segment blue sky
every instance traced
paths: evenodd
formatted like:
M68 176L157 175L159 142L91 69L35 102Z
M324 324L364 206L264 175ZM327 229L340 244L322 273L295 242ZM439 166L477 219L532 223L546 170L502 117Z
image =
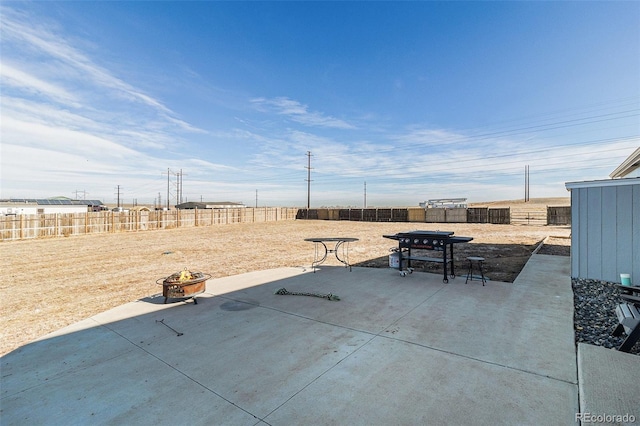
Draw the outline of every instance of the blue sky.
M171 175L167 185L167 170L182 172L183 201L237 201L252 206L307 206L308 155L311 169L310 206L363 206L366 197L367 206L414 206L429 198L467 197L471 202L524 198L524 166L530 166L530 197L568 196L564 182L604 179L640 144L640 2L146 2L3 2L1 6L1 198L42 198L64 196L115 202L118 185L124 204L166 202L167 186L174 205L176 176Z

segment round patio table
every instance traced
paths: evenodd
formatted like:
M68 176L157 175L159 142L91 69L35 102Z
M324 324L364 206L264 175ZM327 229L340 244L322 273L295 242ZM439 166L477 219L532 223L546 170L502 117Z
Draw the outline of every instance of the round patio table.
M314 260L312 264L314 274L317 266L325 262L329 253L334 253L337 260L344 264L351 271L351 266L349 263L349 258L348 254L349 250L349 243L358 241L358 238L346 237L322 237L318 238L306 238L305 241L313 242L315 250L314 255ZM335 247L331 248L327 247L327 243L335 243ZM340 248L342 248L342 257L340 257Z

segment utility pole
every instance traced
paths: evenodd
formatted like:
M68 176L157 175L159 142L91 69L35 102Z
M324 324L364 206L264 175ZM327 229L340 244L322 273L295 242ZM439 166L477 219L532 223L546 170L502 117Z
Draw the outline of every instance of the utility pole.
M85 200L86 198L87 193L84 189L83 191L75 190L75 199L79 201L78 194L81 193L83 194L83 198L81 199Z
M170 210L170 195L169 191L170 185L170 176L171 172L169 168L167 168L167 210Z
M525 165L525 194L524 201L527 202L530 200L529 187L529 165Z
M120 208L120 192L121 188L120 185L117 185L117 207Z
M171 195L171 176L175 176L175 181L173 185L175 190L175 205L181 204L184 200L186 203L186 197L183 197L183 178L184 174L182 170L176 172L172 172L170 168L167 168L167 200L166 202L168 211L170 209Z
M177 176L178 184L178 189L177 204L181 204L183 201L182 182L183 177L182 176L182 169L180 169L180 171Z
M310 207L310 188L311 178L310 180L311 174L311 165L310 167L311 161L311 152L307 150L308 162L308 166L306 167L308 170L308 174L307 181L308 185L307 198L307 209L311 208Z
M256 188L255 203L255 207L258 208L258 191Z
M366 210L367 205L366 196L366 180L364 183L364 207Z
M179 181L180 177L179 172L172 172L170 168L167 168L167 181L166 206L167 210L170 210L171 194L172 194L171 189L171 175L176 176L176 182L174 183L175 189L175 204L180 204L179 198L180 196L180 188Z

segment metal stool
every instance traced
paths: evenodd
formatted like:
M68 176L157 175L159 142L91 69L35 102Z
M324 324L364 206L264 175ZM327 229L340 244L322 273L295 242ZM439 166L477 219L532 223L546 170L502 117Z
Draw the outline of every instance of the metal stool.
M471 256L466 258L469 261L467 277L466 276L465 285L469 280L473 280L473 262L476 262L481 276L482 284L484 287L486 280L483 271L483 261L486 260L482 257Z

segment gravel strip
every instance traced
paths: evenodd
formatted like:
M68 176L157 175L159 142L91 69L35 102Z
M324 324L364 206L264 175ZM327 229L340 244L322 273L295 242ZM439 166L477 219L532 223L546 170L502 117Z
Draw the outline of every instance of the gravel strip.
M618 320L615 314L615 307L624 301L620 298L620 292L614 283L590 279L574 279L571 280L574 296L574 324L576 344L580 342L608 348L618 348L626 338L626 334L616 337L611 334L618 324ZM640 342L637 342L629 353L640 355Z

